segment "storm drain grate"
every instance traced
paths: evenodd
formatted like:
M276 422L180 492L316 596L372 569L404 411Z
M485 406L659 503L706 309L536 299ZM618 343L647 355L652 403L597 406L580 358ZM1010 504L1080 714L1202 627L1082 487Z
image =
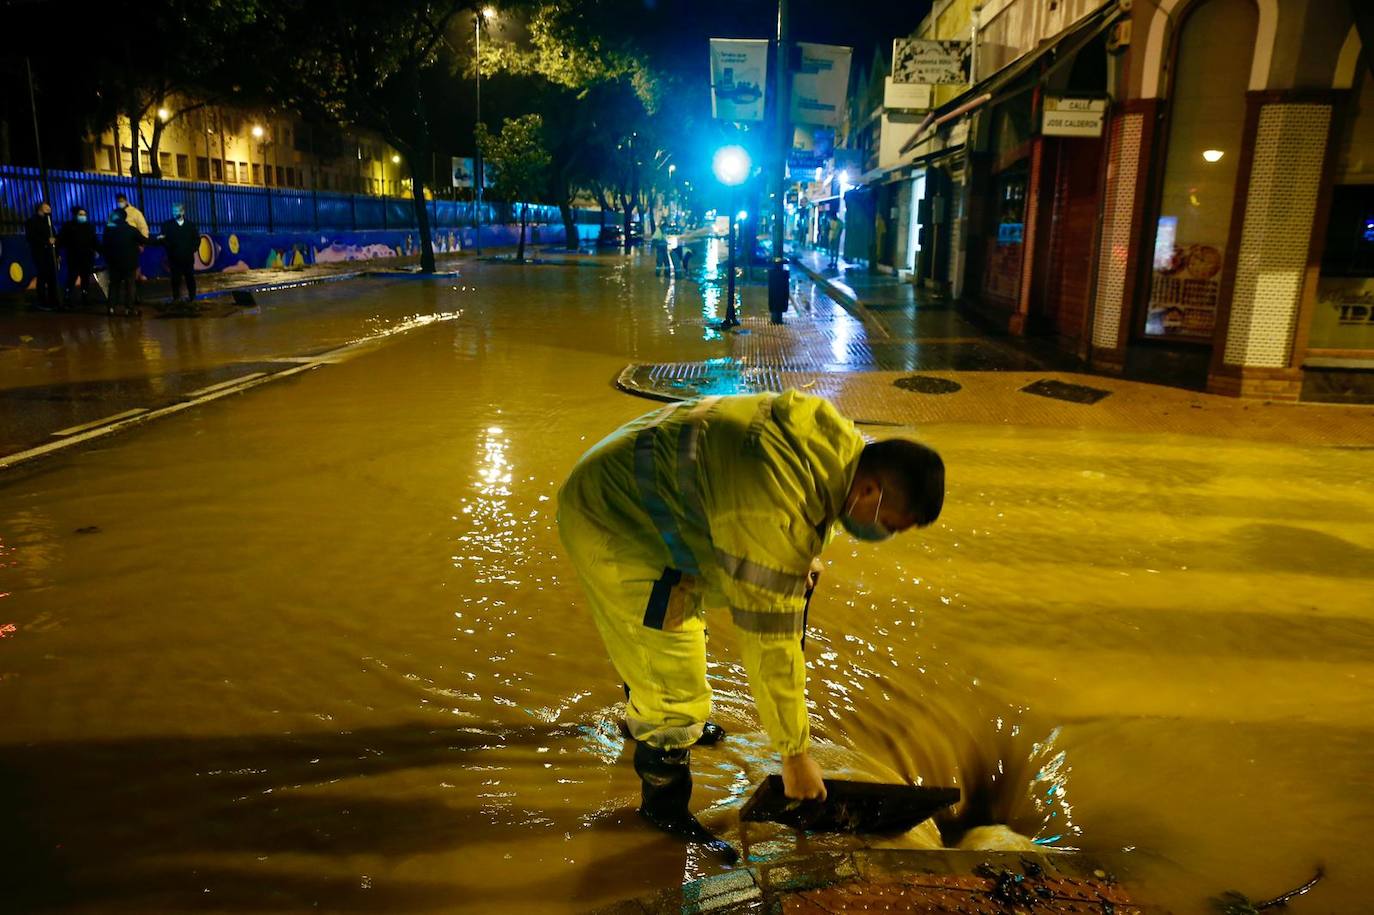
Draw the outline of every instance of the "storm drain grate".
M1079 404L1090 405L1098 402L1110 395L1111 391L1049 379L1039 379L1020 390L1025 393Z
M959 391L963 388L959 383L949 379L926 375L913 375L897 379L893 382L894 386L901 389L918 393L934 395L951 394Z

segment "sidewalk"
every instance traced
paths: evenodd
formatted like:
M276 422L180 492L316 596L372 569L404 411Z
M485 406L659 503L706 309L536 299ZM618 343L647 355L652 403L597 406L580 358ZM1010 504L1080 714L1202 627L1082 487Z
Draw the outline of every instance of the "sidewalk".
M893 277L829 270L822 254L806 251L793 259L792 307L781 326L767 322L766 291L749 285L741 289L741 327L724 334L729 346L722 358L707 361L628 365L616 382L625 391L660 400L675 400L705 394L746 393L796 388L825 396L856 421L878 425L916 425L945 422L1196 435L1310 445L1374 447L1374 410L1369 407L1243 400L1074 371L1074 364L988 333L961 316L946 299L927 299Z

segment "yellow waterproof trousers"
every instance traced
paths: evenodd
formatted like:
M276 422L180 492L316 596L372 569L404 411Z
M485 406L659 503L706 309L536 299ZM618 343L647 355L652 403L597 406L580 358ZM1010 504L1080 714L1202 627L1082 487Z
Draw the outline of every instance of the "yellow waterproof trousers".
M711 710L711 692L706 680L705 617L700 593L691 577L626 558L625 551L615 549L615 536L567 499L559 505L558 521L561 539L583 584L594 620L617 672L628 690L626 719L632 738L662 750L689 747L700 737Z

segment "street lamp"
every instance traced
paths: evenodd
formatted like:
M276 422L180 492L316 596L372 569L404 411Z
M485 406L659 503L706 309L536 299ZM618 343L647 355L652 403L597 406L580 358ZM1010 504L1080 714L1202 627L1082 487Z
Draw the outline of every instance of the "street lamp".
M713 157L712 165L713 173L722 184L731 189L728 250L727 312L721 326L726 329L739 326L735 303L735 240L736 228L735 189L748 178L752 164L749 154L741 145L727 145L717 150Z
M269 168L266 149L267 145L265 130L261 125L254 125L251 129L251 135L261 143L262 158L263 181L267 204L268 232L274 231L273 204L268 178L269 174Z

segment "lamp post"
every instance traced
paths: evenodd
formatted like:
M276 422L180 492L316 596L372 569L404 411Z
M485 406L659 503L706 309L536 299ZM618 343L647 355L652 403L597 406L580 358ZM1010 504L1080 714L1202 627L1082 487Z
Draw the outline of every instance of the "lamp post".
M721 326L726 329L739 326L735 303L735 272L736 188L748 178L752 164L748 152L740 145L727 145L717 150L713 158L712 167L714 174L721 183L730 189L729 210L727 303L726 316Z
M772 258L768 275L768 302L771 322L782 323L782 316L789 304L789 273L786 265L784 232L786 175L787 159L792 140L790 125L790 48L788 0L778 0L775 111L775 169L773 177L773 190L775 197L774 221L772 235Z
M263 180L267 206L267 224L269 233L274 232L273 203L268 177L267 142L264 129L261 125L254 125L251 130L252 136L261 142L262 158Z
M495 11L490 5L478 8L474 17L474 30L476 105L476 113L474 135L476 135L476 125L481 124L480 36L482 27L485 21L495 16ZM479 257L482 253L481 238L482 201L484 180L483 163L480 147L475 147L474 190L474 222L476 251Z

